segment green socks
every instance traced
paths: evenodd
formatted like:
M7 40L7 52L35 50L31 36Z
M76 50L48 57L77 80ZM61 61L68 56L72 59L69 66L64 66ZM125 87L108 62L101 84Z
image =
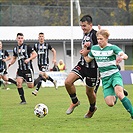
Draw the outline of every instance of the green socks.
M130 101L127 97L124 97L121 101L126 110L131 114L132 117L133 115L133 109L132 105Z

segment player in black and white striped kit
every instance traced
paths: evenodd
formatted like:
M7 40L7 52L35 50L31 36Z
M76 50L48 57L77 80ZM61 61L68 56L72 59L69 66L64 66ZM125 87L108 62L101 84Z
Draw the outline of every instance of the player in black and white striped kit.
M53 55L53 58L52 63L55 64L56 62L56 52L54 48L49 44L44 41L44 33L40 32L42 33L39 33L39 37L38 38L39 42L35 44L34 45L34 49L37 53L38 57L37 55L37 59L38 67L40 71L40 75L42 75L44 81L49 80L54 84L55 88L56 90L57 88L57 81L53 79L45 73L48 71L49 63L49 50L52 51ZM42 83L42 79L37 86L36 90L35 90L31 93L36 96L37 96L37 94L41 86Z
M18 46L14 47L13 52L13 56L11 61L9 65L9 67L16 62L17 58L18 60L18 66L16 78L18 91L21 101L20 104L26 104L25 95L24 97L24 92L22 84L24 80L25 80L29 88L33 88L42 78L39 76L35 82L34 79L34 74L33 76L34 72L33 71L32 60L36 58L37 56L37 54L34 49L30 46L24 43L24 37L23 33L18 33L17 36L17 45Z
M79 79L83 80L85 77L86 87L86 93L88 100L90 104L90 107L88 111L85 115L84 117L87 118L91 118L96 110L97 110L96 105L96 95L94 91L94 89L99 78L99 71L96 63L95 60L89 63L86 63L86 62L82 56L81 56L80 60L78 63L72 70L69 74L66 80L65 81L65 86L68 93L70 97L72 102L69 108L67 109L66 114L68 114L68 115L72 113L75 107L77 107L80 103L80 102L77 97L76 93L76 89L74 85L74 82ZM84 47L84 44L88 45L86 52L87 53L88 53L91 47L91 45L96 45L97 43L96 32L92 27L92 18L90 15L86 15L82 17L80 21L80 25L83 31L84 35L82 41L82 47Z
M11 58L8 52L6 51L8 50L4 50L3 47L1 40L0 42L0 78L1 80L1 78L6 82L10 82L16 85L16 81L11 78L10 78L6 75L8 74L7 69L6 61L10 60ZM0 86L1 86L2 81L0 80ZM5 86L5 85L3 82L4 86Z

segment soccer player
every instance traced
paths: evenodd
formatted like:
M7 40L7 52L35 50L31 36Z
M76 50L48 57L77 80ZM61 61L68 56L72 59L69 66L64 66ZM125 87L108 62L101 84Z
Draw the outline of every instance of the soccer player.
M66 112L67 115L71 114L75 108L76 107L80 104L80 102L77 97L76 92L76 87L74 86L74 82L79 79L83 80L85 77L86 87L86 93L88 100L90 104L89 110L87 112L84 117L87 118L91 118L96 110L97 110L96 103L96 95L94 91L94 89L99 78L99 71L96 63L94 59L91 63L86 63L83 56L82 55L78 63L72 70L67 77L65 81L65 86L68 93L70 97L72 102ZM83 36L82 43L82 47L86 44L91 43L92 46L97 44L96 31L91 27L93 26L92 21L92 17L89 15L84 15L80 20L80 25L82 29L84 34ZM86 52L88 53L90 49L90 47L89 46Z
M8 72L7 71L7 67L6 62L10 60L11 58L8 52L6 51L8 50L4 50L2 45L2 41L0 41L0 79L4 79L3 80L6 82L10 82L16 85L16 81L12 79L7 76ZM1 80L0 81L0 87L2 83L2 81ZM6 87L4 83L3 82L4 86L5 87Z
M34 49L37 53L37 57L38 67L40 71L40 75L44 78L43 81L50 80L54 85L56 90L58 88L57 83L57 81L53 79L45 73L48 71L49 63L49 50L51 50L53 54L53 58L52 63L55 64L56 64L56 51L53 47L52 49L52 46L44 41L45 37L44 39L44 33L40 32L42 33L39 33L39 37L38 38L39 42L34 45ZM32 94L36 96L37 96L37 94L41 86L42 82L42 81L41 79L37 86L36 90L32 91Z
M106 104L111 107L115 105L117 101L117 97L121 101L126 110L130 113L132 120L133 118L133 107L129 99L124 95L123 90L123 83L121 75L116 65L116 62L120 63L122 60L126 60L128 57L118 46L108 43L109 34L108 30L107 30L102 29L98 31L96 35L97 35L98 45L92 46L90 51L88 55L85 53L86 46L84 46L85 48L80 51L80 52L84 57L86 61L86 62L90 62L94 59L95 59L98 65L102 81L104 97ZM117 59L116 56L116 55L118 55Z
M23 33L18 33L17 36L17 45L18 46L14 47L13 52L13 56L11 62L9 63L9 67L16 62L16 61L18 57L18 66L16 78L18 91L21 101L20 104L26 104L25 95L24 97L24 92L22 84L24 80L27 82L27 86L30 88L33 88L35 86L34 82L33 71L32 60L36 58L37 57L37 53L35 52L33 48L28 45L27 46L24 42L24 37Z

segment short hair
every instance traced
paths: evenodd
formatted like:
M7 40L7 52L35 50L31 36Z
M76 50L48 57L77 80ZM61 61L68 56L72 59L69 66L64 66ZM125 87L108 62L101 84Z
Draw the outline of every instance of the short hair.
M24 36L23 33L17 33L17 36Z
M40 32L39 35L44 35L44 33L42 32Z
M106 38L108 39L110 35L109 31L105 29L101 29L97 31L96 36L101 35Z
M83 22L87 21L89 24L92 23L92 17L89 15L85 15L79 20L82 22Z

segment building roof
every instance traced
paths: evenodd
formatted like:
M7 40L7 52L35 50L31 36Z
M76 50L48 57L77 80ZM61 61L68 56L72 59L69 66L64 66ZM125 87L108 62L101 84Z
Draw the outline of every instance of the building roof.
M50 40L65 40L73 38L74 39L82 39L83 33L80 26L73 26L73 28L70 26L29 26L25 27L11 26L10 27L6 26L1 26L0 29L0 40L15 40L16 38L17 33L20 32L24 34L25 40L37 40L38 38L38 33L43 32L45 35L45 39ZM104 29L108 29L110 33L110 38L108 39L133 39L133 26L103 26L100 28ZM97 30L98 30L98 28L97 26L93 26L94 29Z

